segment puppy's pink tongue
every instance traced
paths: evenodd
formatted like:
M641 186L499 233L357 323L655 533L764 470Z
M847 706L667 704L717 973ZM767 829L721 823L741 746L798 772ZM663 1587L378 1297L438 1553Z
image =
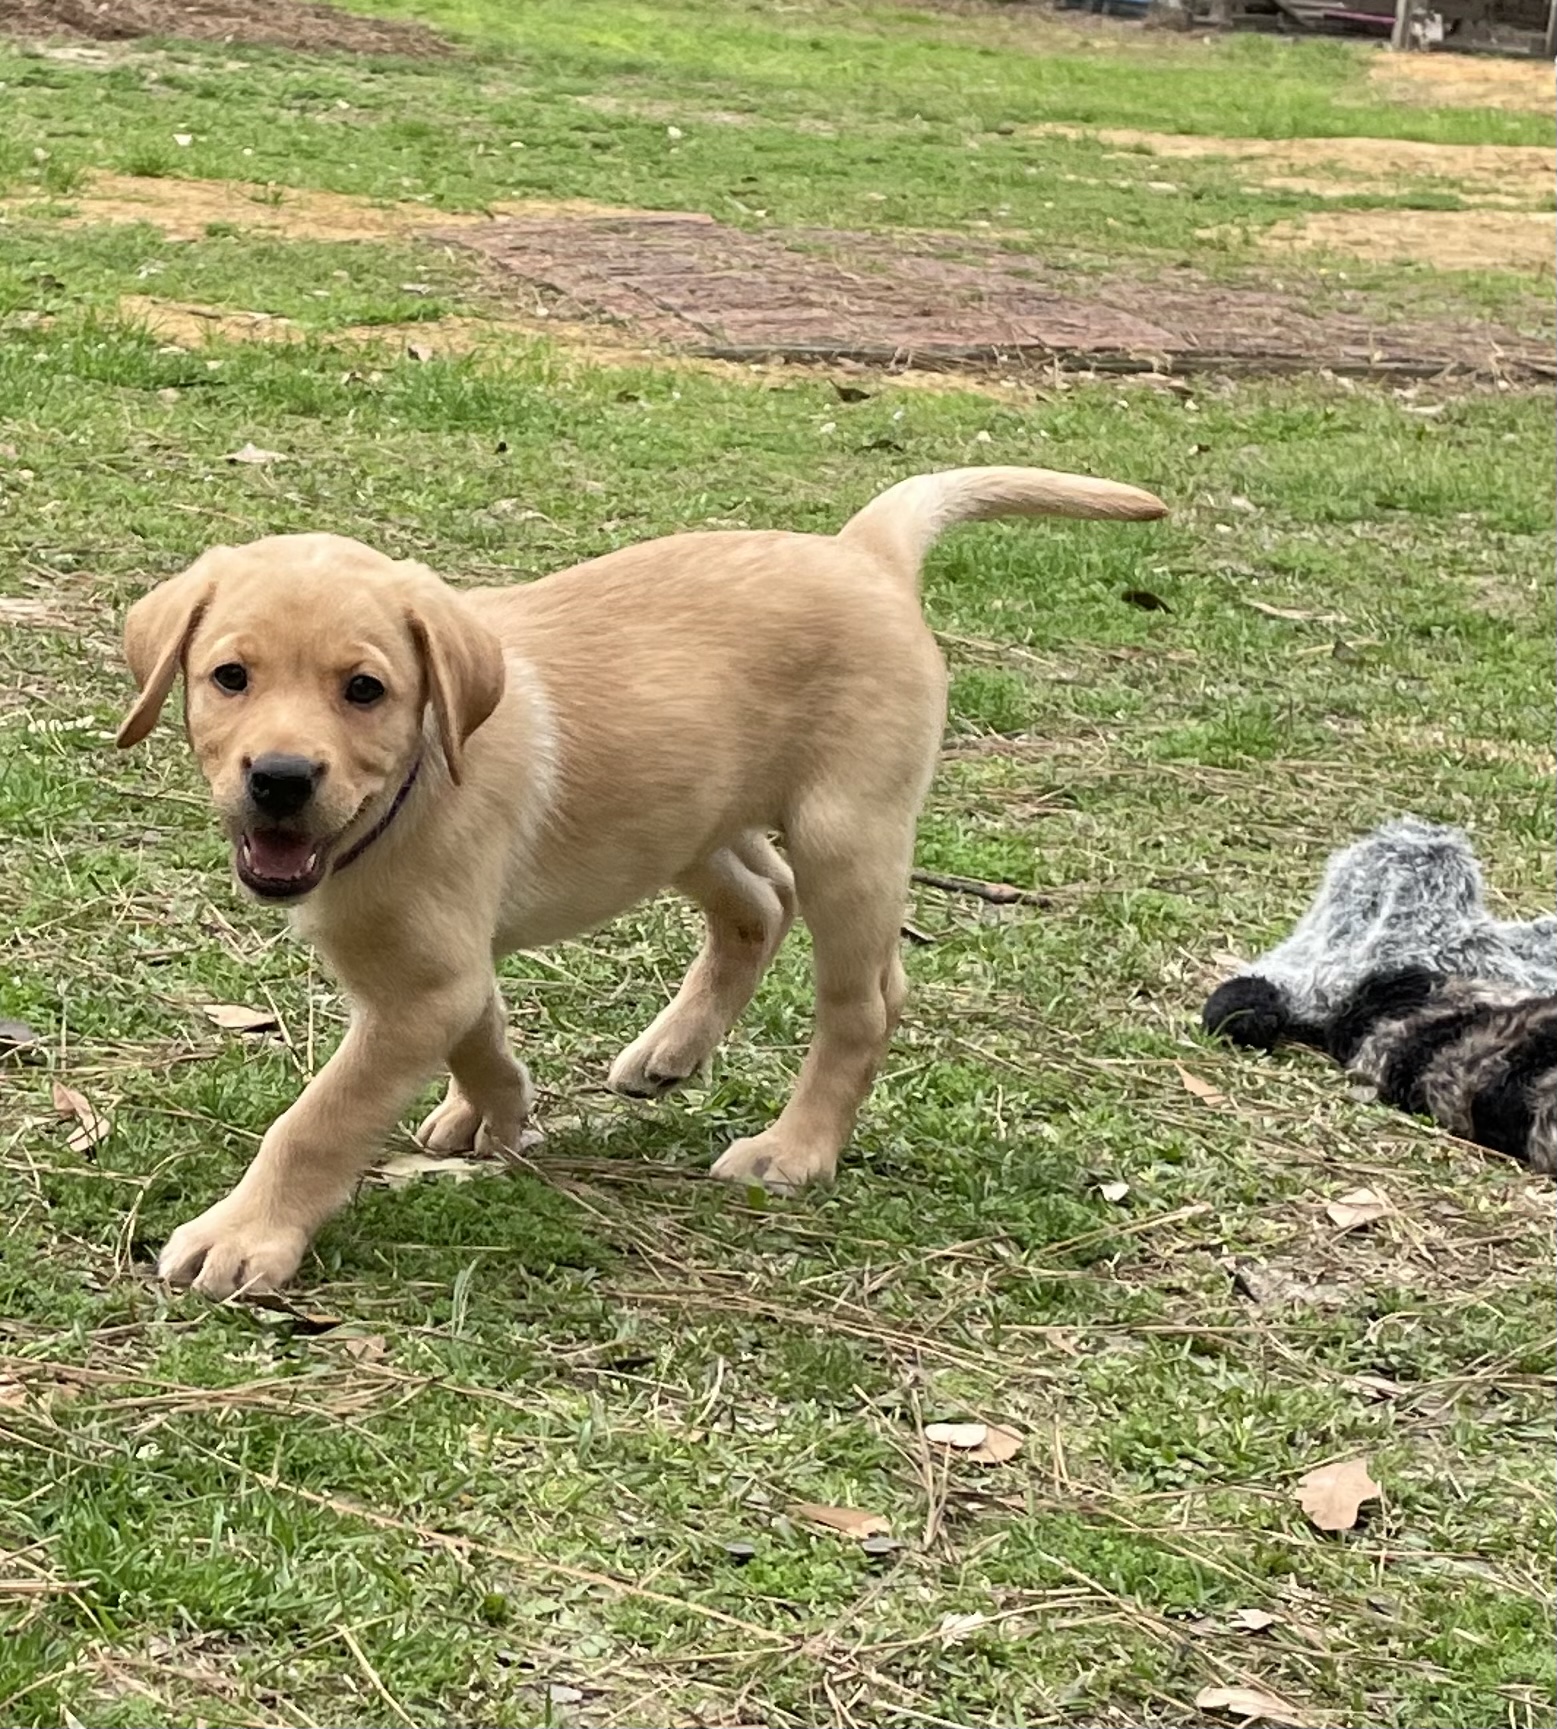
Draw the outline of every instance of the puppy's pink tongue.
M295 879L306 874L315 850L315 843L305 837L294 836L278 831L255 831L245 837L248 865L256 875L279 880Z

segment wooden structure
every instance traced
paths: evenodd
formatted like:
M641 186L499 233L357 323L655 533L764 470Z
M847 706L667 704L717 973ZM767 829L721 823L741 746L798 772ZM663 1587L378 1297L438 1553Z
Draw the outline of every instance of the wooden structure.
M1476 51L1557 58L1557 0L1151 0L1151 20L1173 28L1293 29L1387 37L1395 50ZM1086 4L1088 0L1067 0L1071 4Z
M1435 46L1462 35L1468 45L1523 47L1551 58L1557 50L1557 0L1395 0L1390 46L1398 51Z

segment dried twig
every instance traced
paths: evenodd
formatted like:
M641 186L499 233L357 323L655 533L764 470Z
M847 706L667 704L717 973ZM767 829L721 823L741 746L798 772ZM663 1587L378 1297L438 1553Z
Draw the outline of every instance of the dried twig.
M1036 891L1019 888L1013 885L916 869L911 875L914 882L950 893L968 894L995 905L1024 904L1042 904L1044 898Z
M409 1729L416 1729L416 1723L393 1696L371 1663L361 1645L352 1632L344 1623L337 1627L338 1635L346 1645L374 1691L381 1699L394 1717Z

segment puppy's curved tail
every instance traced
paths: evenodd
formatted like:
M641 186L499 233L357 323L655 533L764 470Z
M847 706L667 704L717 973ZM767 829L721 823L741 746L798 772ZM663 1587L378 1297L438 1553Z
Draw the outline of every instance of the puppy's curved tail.
M926 552L943 532L960 522L1028 515L1114 520L1152 520L1166 515L1167 506L1151 493L1120 483L1043 469L1020 467L969 467L910 477L878 496L845 524L837 538L867 551L916 588Z

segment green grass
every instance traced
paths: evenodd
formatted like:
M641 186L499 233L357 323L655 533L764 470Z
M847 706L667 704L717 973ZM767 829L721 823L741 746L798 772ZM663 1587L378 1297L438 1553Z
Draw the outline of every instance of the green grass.
M1503 910L1549 906L1553 873L1551 405L1545 394L1206 381L1191 399L1089 383L992 395L873 381L853 405L813 374L600 366L536 337L480 364L334 346L340 328L490 306L491 286L435 248L284 243L222 233L177 246L144 229L67 229L37 213L0 227L0 1010L41 1030L47 1061L0 1068L0 1577L52 1587L0 1605L0 1722L115 1729L147 1724L1196 1724L1202 1687L1262 1685L1319 1725L1552 1725L1551 1190L1399 1116L1357 1103L1322 1063L1213 1050L1192 1029L1226 951L1253 953L1291 923L1331 848L1402 808L1471 824ZM169 1229L220 1193L340 1030L339 1000L275 918L239 899L175 726L124 758L108 742L127 689L116 640L123 605L212 542L326 524L469 581L517 580L618 545L710 521L825 529L905 472L980 460L1049 462L1152 485L1174 505L1162 526L1024 525L962 531L931 562L926 603L955 671L947 754L920 831L923 867L1032 886L1043 903L1006 909L920 890L909 1015L834 1193L760 1207L701 1179L718 1148L772 1116L796 1067L810 1000L797 937L703 1089L661 1106L632 1106L602 1091L608 1060L662 1003L696 941L684 908L656 904L595 938L505 963L514 1029L541 1086L549 1140L535 1171L368 1190L321 1238L288 1312L208 1307L160 1292L148 1267ZM720 186L780 161L771 219L965 224L994 204L1006 137L950 162L943 145L969 118L1529 138L1534 121L1385 107L1365 94L1355 52L1319 43L1137 46L1125 35L1018 62L1007 33L984 52L975 18L865 9L641 8L603 4L420 11L487 37L478 59L380 68L235 50L125 49L106 70L10 55L3 71L15 184L47 147L65 201L76 170L149 164L160 129L213 132L171 168L470 204L538 191L715 209ZM298 345L170 348L117 314L127 293L282 312L306 327ZM1318 1462L1367 1455L1386 1497L1355 1534L1321 1537L1295 1506L1295 1479ZM666 156L664 128L564 100L629 87L641 99L758 113L709 155ZM921 1424L965 1415L1010 1423L1026 1444L1007 1466L925 1463ZM903 1546L880 1557L785 1514L802 1499L881 1513ZM71 1151L49 1101L58 1077L113 1119L93 1158ZM1388 1191L1393 1218L1338 1238L1322 1204L1363 1183ZM283 1036L218 1034L200 1011L213 1002L275 1005ZM1290 1305L1260 1306L1233 1281L1240 1264L1302 1281ZM1111 244L1079 199L1064 216L1084 261ZM473 153L514 123L523 169ZM247 439L287 456L260 470L222 460ZM1208 1104L1185 1090L1177 1064L1226 1095Z
M881 5L800 10L757 5L579 6L544 0L505 10L474 0L402 8L484 33L485 57L363 66L249 50L112 56L100 66L0 53L9 127L0 151L0 181L66 196L86 169L250 180L423 200L458 211L516 198L582 197L654 208L698 207L737 225L808 223L962 229L985 222L1060 263L1138 255L1163 262L1186 253L1211 266L1248 260L1247 230L1335 202L1308 194L1256 189L1218 160L1160 162L1145 154L1032 133L1042 123L1097 124L1247 137L1370 135L1465 143L1550 143L1549 118L1490 110L1439 110L1382 101L1365 81L1369 57L1348 44L1237 37L1208 47L1157 38L1104 38L1101 48L1000 15L936 22ZM1349 200L1357 206L1443 204L1442 184Z

